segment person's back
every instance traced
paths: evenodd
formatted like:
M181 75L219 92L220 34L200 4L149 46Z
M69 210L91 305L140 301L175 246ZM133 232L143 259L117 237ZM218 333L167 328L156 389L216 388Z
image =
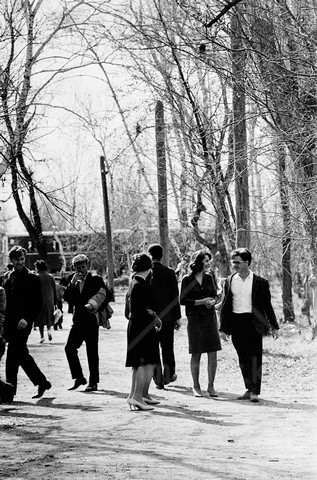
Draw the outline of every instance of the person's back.
M157 261L153 260L151 285L157 302L159 307L158 314L162 321L169 321L176 322L180 317L179 294L176 276L174 270Z
M157 312L162 321L162 328L158 335L162 352L163 368L161 364L156 365L154 376L154 381L159 389L164 388L164 384L167 384L176 380L177 377L175 371L176 367L175 363L174 346L174 328L179 329L178 321L181 317L179 299L178 282L174 270L162 264L161 260L163 256L163 247L159 244L154 244L149 246L148 251L152 259L152 274L151 285L154 295L159 307Z

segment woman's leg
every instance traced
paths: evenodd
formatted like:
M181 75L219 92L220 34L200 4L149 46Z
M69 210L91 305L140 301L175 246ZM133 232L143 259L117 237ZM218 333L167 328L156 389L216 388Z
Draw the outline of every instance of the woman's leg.
M49 341L52 341L52 336L51 327L49 326L47 326L47 330L48 336Z
M42 325L39 325L40 336L41 338L40 342L43 343L45 341L44 332L44 324L40 324Z
M214 381L216 373L217 365L217 352L209 352L207 353L208 357L208 386L207 390L211 396L216 394L214 387Z
M140 366L137 368L135 378L135 387L133 395L133 398L137 401L143 404L145 404L143 400L143 396L144 388L145 390L147 384L149 385L153 375L153 367L155 367L151 364L147 364L149 365Z
M149 368L147 368L146 377L143 390L142 395L143 398L151 399L151 397L149 395L149 389L151 381L152 380L154 371L155 365L150 364L145 366Z
M199 395L201 395L201 388L199 382L199 378L200 364L201 354L192 354L191 356L190 367L193 380L193 384L194 394L195 392Z
M132 372L132 380L130 393L128 398L132 398L134 394L135 388L136 378L136 374L137 368L133 367Z

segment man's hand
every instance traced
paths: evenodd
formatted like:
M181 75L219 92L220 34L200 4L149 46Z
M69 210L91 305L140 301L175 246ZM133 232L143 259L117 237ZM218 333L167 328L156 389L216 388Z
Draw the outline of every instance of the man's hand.
M17 329L22 330L24 330L27 326L27 321L24 319L22 319L18 322Z
M162 322L160 318L156 315L154 319L154 327L157 333L158 332L161 330L162 326Z
M180 318L176 320L174 325L174 329L177 330L179 330L180 329L182 325L181 320L181 318Z
M272 332L272 336L274 340L278 339L279 335L279 330L277 329L273 329Z
M83 278L83 275L80 273L76 272L73 276L70 283L73 285L75 285L77 282L81 282Z
M220 336L222 340L227 341L225 342L229 341L229 337L231 337L223 332L220 332Z

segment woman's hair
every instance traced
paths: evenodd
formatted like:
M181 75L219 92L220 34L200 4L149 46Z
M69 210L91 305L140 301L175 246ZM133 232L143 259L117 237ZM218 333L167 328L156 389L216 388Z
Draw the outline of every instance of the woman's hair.
M150 256L145 253L138 253L133 256L132 269L133 272L142 272L151 269L152 265L152 261Z
M34 264L35 268L39 271L41 272L43 271L47 271L47 265L45 261L43 260L37 260Z
M206 250L204 248L193 253L189 266L189 267L192 271L192 275L194 275L197 273L201 272L203 269L203 261L205 258L205 256L208 256L210 260L212 259L212 255Z
M242 261L246 262L247 261L249 266L251 264L252 258L251 252L246 248L239 248L232 251L230 257L231 255L231 260L233 257L240 256L242 260Z

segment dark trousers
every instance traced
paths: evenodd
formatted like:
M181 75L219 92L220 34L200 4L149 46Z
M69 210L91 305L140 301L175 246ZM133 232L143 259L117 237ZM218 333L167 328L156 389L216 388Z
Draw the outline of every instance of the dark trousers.
M161 351L162 362L155 365L154 375L153 377L156 384L166 384L170 383L170 379L175 373L175 366L174 343L174 322L164 322L163 320L161 329L158 333L159 343Z
M65 348L65 350L71 373L73 379L79 379L84 376L78 355L78 350L84 341L85 343L89 369L90 374L89 379L89 384L91 385L99 383L99 362L98 347L99 329L98 325L89 325L88 329L84 324L77 323L72 325Z
M47 380L45 376L41 371L33 358L30 354L27 345L29 333L24 330L19 330L14 336L9 339L7 351L6 364L6 381L14 386L14 394L16 394L18 370L20 365L30 380L35 386L44 384Z
M244 314L233 314L232 342L237 352L238 356L240 369L243 377L246 389L253 393L260 394L261 390L262 366L262 362L263 342L262 335L257 332L254 326L252 318L252 314L246 313Z

